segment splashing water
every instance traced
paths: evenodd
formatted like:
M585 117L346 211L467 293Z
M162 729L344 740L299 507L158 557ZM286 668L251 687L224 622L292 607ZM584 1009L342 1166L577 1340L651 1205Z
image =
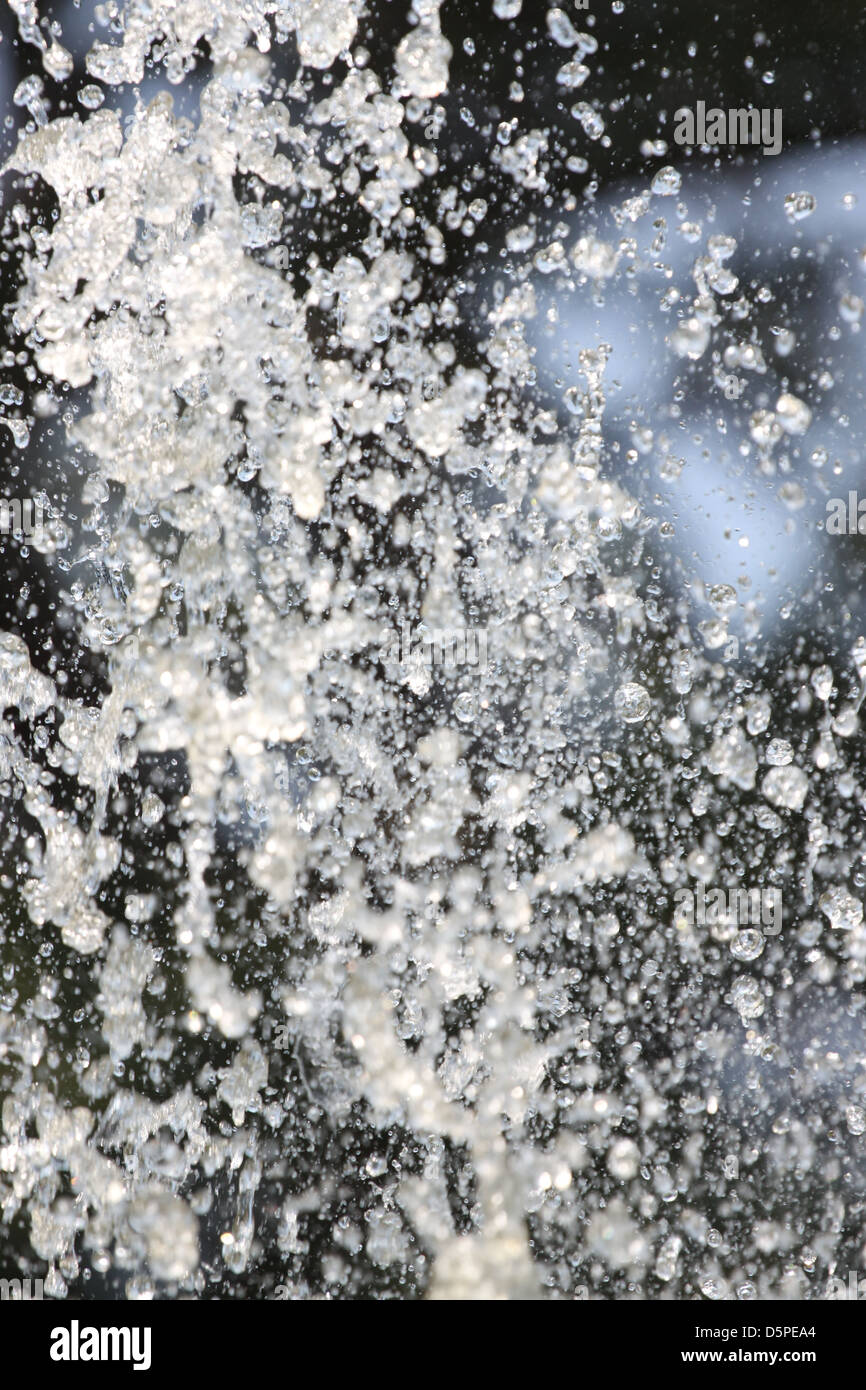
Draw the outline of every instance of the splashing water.
M754 1195L819 1161L803 1121L777 1135L770 1125L787 1067L862 1135L861 1081L833 1089L829 1051L865 1052L861 1016L847 999L866 971L861 876L849 874L843 835L822 818L814 787L856 728L865 663L851 656L857 707L833 708L834 670L815 668L821 755L783 719L774 692L722 659L735 609L756 621L743 578L720 571L696 642L705 590L665 576L667 532L608 466L604 392L616 360L606 344L578 344L560 414L540 397L528 334L544 283L587 298L631 272L640 256L632 230L654 199L681 196L681 174L668 165L620 208L617 244L561 224L553 236L516 215L474 314L477 341L460 334L471 291L449 264L449 235L476 236L487 212L436 150L453 51L435 0L418 0L387 74L376 74L360 41L356 0L214 0L181 6L128 0L110 38L92 46L75 114L54 114L39 81L15 95L33 117L6 169L53 212L18 229L24 256L13 327L44 383L30 429L62 425L69 501L54 497L38 552L52 568L67 628L102 673L89 697L17 630L0 636L7 855L3 882L0 1189L4 1222L20 1219L54 1296L105 1286L121 1297L251 1287L296 1295L513 1298L592 1291L720 1299L736 1288L809 1296L784 1243L745 1221ZM677 370L707 370L722 299L735 292L735 238L713 236L694 264L695 296L659 328ZM781 938L685 923L672 910L673 887L738 881L781 885L791 913ZM502 130L491 158L518 196L546 190L551 150L544 130ZM813 409L787 390L751 424L763 460L810 433ZM545 19L553 45L582 59L559 85L590 91L595 41L556 8ZM793 942L802 947L803 987L825 995L808 1038L794 1023ZM601 114L586 101L572 114L577 150L603 135ZM813 195L793 191L777 209L784 224L815 213ZM811 674L805 655L783 677L807 709ZM174 92L143 90L155 42ZM404 657L403 628L431 634L433 658ZM58 41L42 54L50 76L72 70ZM746 1224L713 1244L720 1206ZM658 446L652 431L635 430L632 463ZM493 16L512 21L520 0L493 0ZM27 447L27 424L7 418L14 446ZM301 66L292 82L277 75L295 47ZM732 1187L723 1165L733 1151L743 1177Z

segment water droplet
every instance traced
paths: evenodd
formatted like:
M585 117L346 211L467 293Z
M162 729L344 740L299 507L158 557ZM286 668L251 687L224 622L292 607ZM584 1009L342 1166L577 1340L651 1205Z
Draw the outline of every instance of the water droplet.
M556 43L563 47L574 47L579 41L579 36L567 14L561 8L551 8L547 13L546 20L548 31Z
M728 1295L728 1286L724 1280L717 1278L705 1278L700 1285L701 1293L707 1298L714 1301L725 1300Z
M681 174L671 166L665 166L656 173L652 180L651 186L652 192L658 196L674 196L679 193L682 183Z
M840 314L845 321L854 324L859 324L864 312L864 301L860 296L850 293L844 293L840 300Z
M819 700L825 702L829 700L834 688L834 675L831 667L824 665L814 669L810 678L810 682Z
M852 1135L860 1136L866 1131L866 1110L859 1106L851 1104L847 1108L845 1114L847 1128Z
M698 360L706 350L710 341L710 328L708 324L696 317L689 317L680 322L670 336L670 344L676 354L682 357L687 357L692 360Z
M789 393L783 393L778 399L776 405L776 415L779 422L786 433L798 436L804 434L808 429L812 420L812 412L806 403Z
M743 961L751 961L756 959L763 953L765 942L763 934L755 929L745 929L738 932L730 944L731 953L737 959Z
M815 197L809 191L791 192L785 196L784 203L785 214L790 222L794 223L810 216L815 211L817 204Z
M843 887L837 885L824 892L819 899L819 909L829 920L831 928L839 930L854 930L859 928L863 920L863 904Z
M469 723L476 717L476 696L471 692L463 692L457 696L454 702L454 713L456 718L462 723Z
M777 738L770 741L766 754L766 761L773 766L786 766L792 762L794 754L792 746L787 740Z
M649 694L643 685L635 682L627 682L619 687L615 695L614 704L615 709L620 718L626 723L632 724L641 722L647 718L651 708L651 702Z
M762 783L762 791L767 800L777 807L796 811L801 809L808 791L808 778L802 770L795 766L773 767L766 775Z
M731 1000L742 1020L750 1020L761 1016L764 1012L765 1002L759 983L749 976L741 976L735 983L731 991Z

